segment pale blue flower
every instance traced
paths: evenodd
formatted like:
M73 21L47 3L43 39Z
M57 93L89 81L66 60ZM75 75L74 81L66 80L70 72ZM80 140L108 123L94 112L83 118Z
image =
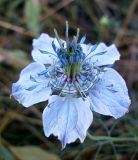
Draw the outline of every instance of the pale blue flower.
M125 82L121 76L111 67L116 61L120 59L120 55L115 45L107 46L103 43L95 44L97 45L85 44L85 36L78 42L79 34L79 29L73 39L74 40L69 40L68 35L68 27L67 25L66 34L66 41L59 38L57 33L55 30L56 38L53 38L48 35L43 33L39 38L33 40L33 45L32 56L34 61L25 68L23 69L17 82L12 85L12 94L16 100L24 106L28 107L36 103L48 100L48 104L43 113L43 120L44 134L48 137L52 134L58 137L62 144L63 149L68 143L74 142L78 137L82 143L86 136L87 130L91 124L93 119L92 111L105 115L113 116L114 118L118 118L124 115L128 110L130 103L128 92Z

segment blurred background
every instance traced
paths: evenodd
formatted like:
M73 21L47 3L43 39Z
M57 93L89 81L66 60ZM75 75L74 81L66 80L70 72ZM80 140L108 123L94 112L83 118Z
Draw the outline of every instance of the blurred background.
M87 160L138 160L138 0L54 0L0 0L0 160ZM83 144L78 142L68 145L65 150L61 150L61 146L55 137L46 138L44 135L42 126L41 115L43 110L46 105L46 102L38 104L27 109L18 104L13 98L10 98L11 86L13 82L17 81L20 71L23 68L32 61L31 55L32 43L32 39L36 37L43 32L47 33L51 36L54 36L53 28L57 29L62 38L64 37L65 25L65 20L68 20L70 25L70 34L71 36L76 33L76 28L80 26L81 36L85 34L87 35L87 42L92 43L103 41L108 45L112 43L116 44L121 54L121 60L115 64L115 67L124 78L126 81L132 101L129 113L117 120L114 120L114 118L102 116L94 113L94 121L89 130L90 133ZM104 135L104 138L93 140L91 139L91 135L99 137ZM115 137L115 139L110 139L110 137Z

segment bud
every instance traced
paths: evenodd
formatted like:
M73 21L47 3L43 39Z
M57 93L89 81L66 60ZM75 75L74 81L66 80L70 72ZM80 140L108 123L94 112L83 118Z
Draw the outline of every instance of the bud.
M100 25L104 27L105 27L109 26L110 22L109 17L107 16L102 16L100 19Z

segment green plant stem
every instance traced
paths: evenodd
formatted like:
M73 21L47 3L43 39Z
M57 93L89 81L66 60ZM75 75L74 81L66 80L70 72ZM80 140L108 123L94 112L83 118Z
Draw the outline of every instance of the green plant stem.
M89 133L87 133L88 138L94 141L109 141L116 142L129 141L133 141L138 142L138 138L136 137L116 137L102 136L94 136Z

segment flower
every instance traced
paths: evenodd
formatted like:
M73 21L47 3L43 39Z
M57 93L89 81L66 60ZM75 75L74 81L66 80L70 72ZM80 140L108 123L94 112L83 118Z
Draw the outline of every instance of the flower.
M45 136L49 137L52 134L57 137L62 143L63 149L68 144L75 141L78 137L82 143L84 141L88 129L92 122L93 118L92 112L94 111L104 115L114 116L114 118L118 118L124 115L128 110L130 103L128 92L125 82L121 76L111 67L116 61L120 59L120 55L115 45L107 46L103 43L93 45L84 43L86 38L84 35L79 42L79 29L77 29L77 34L71 41L68 36L68 23L66 23L66 41L60 39L56 30L55 31L56 38L51 37L46 33L41 34L39 38L33 40L33 45L32 56L34 61L22 70L18 81L12 85L12 96L20 103L24 106L28 107L39 102L48 100L48 106L44 109L42 117Z

